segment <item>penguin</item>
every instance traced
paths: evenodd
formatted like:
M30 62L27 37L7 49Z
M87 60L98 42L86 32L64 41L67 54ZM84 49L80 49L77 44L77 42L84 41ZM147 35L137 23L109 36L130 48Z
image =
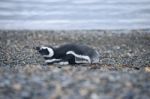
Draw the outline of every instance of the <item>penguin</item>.
M100 56L98 52L99 51L97 51L90 47L86 45L73 43L67 43L69 44L64 44L57 47L48 46L44 46L36 47L36 50L42 55L45 60L45 61L47 64L51 64L63 62L67 62L72 65L75 64L84 63L88 63L92 64L93 63L97 63L99 62L99 58Z

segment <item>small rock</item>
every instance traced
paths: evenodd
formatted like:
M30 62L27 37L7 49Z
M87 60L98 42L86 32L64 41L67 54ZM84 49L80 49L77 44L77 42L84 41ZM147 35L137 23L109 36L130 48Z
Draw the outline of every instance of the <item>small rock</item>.
M120 46L115 46L112 48L119 50L120 48Z
M22 99L31 99L31 94L29 92L25 91L24 90L21 94Z
M127 53L127 56L132 57L130 56L134 56L130 53Z
M150 72L150 67L145 67L144 70L145 68L145 72Z
M21 84L16 83L16 84L13 85L12 88L17 91L20 91L22 88Z
M93 93L92 95L91 93L91 99L99 99L99 96L97 94Z
M11 84L10 80L5 80L3 81L4 85L9 86Z
M131 93L130 91L128 92L124 95L122 99L134 99L134 95L132 91Z
M82 96L85 96L90 92L86 89L80 89L80 91L79 91Z

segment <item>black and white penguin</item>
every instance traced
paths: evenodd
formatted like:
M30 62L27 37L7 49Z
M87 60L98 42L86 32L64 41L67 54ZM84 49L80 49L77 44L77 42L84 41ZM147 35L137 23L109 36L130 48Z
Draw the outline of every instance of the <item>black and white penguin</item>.
M58 47L53 47L49 46L51 47L46 46L36 47L36 51L37 49L39 53L43 56L46 61L44 61L48 64L58 63L61 62L68 62L70 64L84 63L86 62L91 64L94 63L98 63L99 61L99 53L95 50L94 49L89 47L89 46L78 44L70 43L72 44L65 44Z

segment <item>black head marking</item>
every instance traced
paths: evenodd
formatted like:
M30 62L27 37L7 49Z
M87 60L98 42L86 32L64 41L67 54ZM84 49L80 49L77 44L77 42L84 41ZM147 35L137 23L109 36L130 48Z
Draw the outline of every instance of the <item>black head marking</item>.
M54 55L54 51L53 48L49 47L46 47L42 46L43 47L37 47L35 48L42 56L47 57L52 57Z
M39 52L41 55L49 55L49 53L48 49L40 49Z

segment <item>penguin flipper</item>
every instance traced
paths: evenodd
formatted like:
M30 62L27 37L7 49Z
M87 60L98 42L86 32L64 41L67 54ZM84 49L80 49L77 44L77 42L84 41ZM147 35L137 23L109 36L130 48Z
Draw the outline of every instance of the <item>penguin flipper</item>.
M68 61L68 63L72 65L75 64L76 64L75 61L75 56L71 54L67 54L69 55L66 55L66 59L64 60Z

